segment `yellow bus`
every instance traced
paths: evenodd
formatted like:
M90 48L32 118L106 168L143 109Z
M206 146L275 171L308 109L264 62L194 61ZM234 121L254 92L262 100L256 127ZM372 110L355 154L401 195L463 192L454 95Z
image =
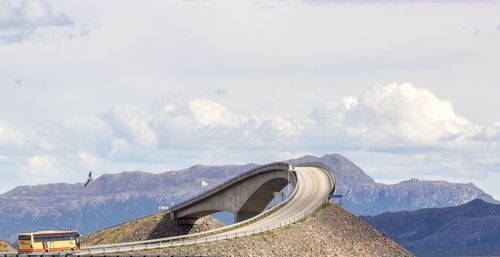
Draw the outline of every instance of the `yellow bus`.
M73 250L80 250L80 234L75 231L41 231L39 232L27 233L19 234L18 239L18 253L25 253L48 252L57 252Z

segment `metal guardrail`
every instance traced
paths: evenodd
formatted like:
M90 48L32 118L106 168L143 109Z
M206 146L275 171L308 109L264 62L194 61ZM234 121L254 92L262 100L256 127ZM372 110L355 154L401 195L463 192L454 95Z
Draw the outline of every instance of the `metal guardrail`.
M57 253L0 253L0 257L38 257L42 256L53 257L57 257L66 256L65 254Z
M205 237L200 239L194 238L195 239L161 241L156 243L144 244L140 245L122 246L110 247L101 249L104 251L90 251L86 253L78 253L81 254L103 254L125 252L156 249L199 244L200 243L204 243L220 241L235 238L245 237L269 231L283 227L297 222L302 220L306 218L315 212L325 204L325 202L321 202L305 212L298 216L271 226L263 227L255 229L242 231L233 233L228 233L220 236L216 235L209 237Z
M66 254L62 254L59 252L40 253L18 253L8 252L6 253L0 253L0 257L39 257L43 256L52 257L57 257L66 256Z
M0 253L0 257L40 257L44 256L51 257L70 257L81 256L79 255L64 254L56 253L52 253L28 254L6 253ZM135 255L125 254L121 254L119 255L112 255L114 256L106 255L92 255L92 257L188 257L188 256L184 255ZM194 255L189 255L189 256L190 257L201 257L201 254L200 256Z

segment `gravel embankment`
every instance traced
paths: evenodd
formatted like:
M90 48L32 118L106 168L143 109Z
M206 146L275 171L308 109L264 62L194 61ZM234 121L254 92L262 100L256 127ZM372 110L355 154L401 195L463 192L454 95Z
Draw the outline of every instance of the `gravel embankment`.
M291 225L284 228L258 235L248 237L191 246L185 246L138 252L132 254L159 255L227 256L340 256L344 257L353 256L395 257L400 256L413 256L412 254L352 214L335 204L328 204L313 216L302 222Z
M102 230L86 236L82 239L82 245L87 246L128 242L168 237L196 233L206 231L224 226L225 225L209 216L204 217L198 220L195 225L178 225L171 222L169 215L164 215L162 212L154 215L115 227Z

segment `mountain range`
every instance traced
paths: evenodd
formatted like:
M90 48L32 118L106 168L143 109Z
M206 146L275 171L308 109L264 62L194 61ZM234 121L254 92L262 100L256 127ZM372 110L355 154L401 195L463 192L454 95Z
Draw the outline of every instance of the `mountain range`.
M458 256L500 256L500 205L490 203L477 199L465 204L454 207L424 209L413 211L389 212L374 216L361 216L362 219L384 233L419 257Z
M16 234L23 232L52 229L63 230L77 230L84 234L151 214L158 211L158 206L171 206L176 202L199 193L203 190L202 181L208 182L208 187L213 186L256 166L256 164L215 166L196 165L186 169L155 174L136 171L102 175L85 188L82 183L72 184L62 183L19 187L0 195L0 237L14 242ZM377 183L360 168L343 156L336 154L329 154L321 157L308 156L286 161L292 164L315 161L328 165L336 175L338 192L342 193L350 189L350 193L343 200L343 206L356 215L374 215L387 211L410 210L431 207L453 206L465 203L477 198L496 204L496 200L473 184L462 184L434 181L421 181L414 179L393 185Z

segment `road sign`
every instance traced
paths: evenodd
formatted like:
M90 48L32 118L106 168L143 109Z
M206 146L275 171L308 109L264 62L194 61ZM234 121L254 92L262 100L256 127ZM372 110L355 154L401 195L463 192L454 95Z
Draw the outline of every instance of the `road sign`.
M339 194L337 194L339 195L335 194L330 196L332 197L330 198L335 199L339 199L339 203L341 207L342 205L342 201L343 195Z

